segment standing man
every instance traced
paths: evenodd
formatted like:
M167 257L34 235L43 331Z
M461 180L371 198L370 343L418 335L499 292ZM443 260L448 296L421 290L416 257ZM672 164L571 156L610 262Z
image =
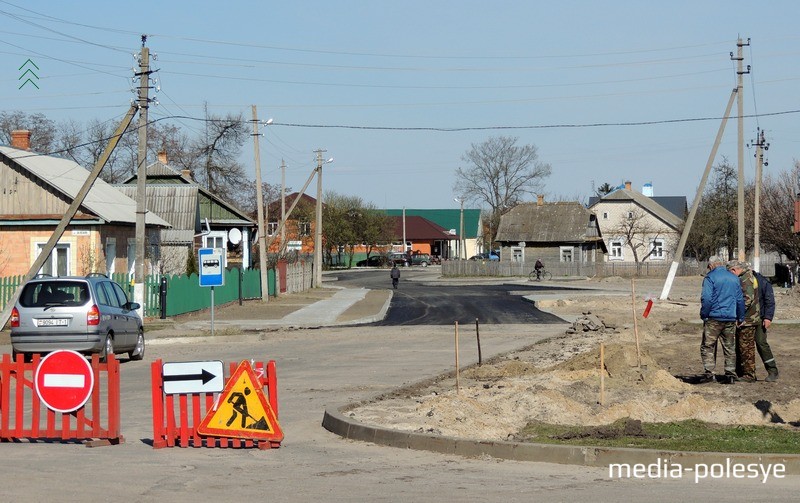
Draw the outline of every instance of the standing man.
M724 367L726 382L733 382L736 376L736 356L735 345L736 323L744 320L745 309L741 286L736 276L727 270L721 258L713 255L709 260L708 267L709 271L705 276L702 286L700 316L704 323L700 352L704 370L703 382L709 382L715 379L714 371L716 360L717 340L721 341L725 362Z
M759 288L755 277L748 263L735 260L729 262L727 266L729 270L739 278L745 306L745 320L737 325L736 336L736 344L737 364L736 373L740 380L746 382L755 382L755 335L757 327L761 324L759 298Z
M755 336L755 340L756 348L768 374L765 381L770 382L778 381L779 372L772 352L767 340L767 331L770 326L774 316L775 308L775 301L773 288L769 280L758 272L754 272L755 276L758 283L761 323L757 325Z
M400 276L400 272L397 266L397 264L393 264L390 274L392 281L393 288L397 290L398 286Z

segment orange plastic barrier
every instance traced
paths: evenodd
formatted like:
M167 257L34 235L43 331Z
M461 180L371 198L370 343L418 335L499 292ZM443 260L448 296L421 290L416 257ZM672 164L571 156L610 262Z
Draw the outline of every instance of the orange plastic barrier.
M20 353L14 362L9 354L3 354L0 363L0 441L16 441L22 439L33 441L80 441L89 447L118 444L125 441L120 432L120 371L119 362L113 354L108 356L107 363L100 363L98 354L91 357L91 369L94 379L91 394L84 405L71 412L64 413L49 409L38 394L34 379L41 360L39 354L34 354L31 362L26 363ZM105 412L108 425L104 429L101 423Z
M198 427L215 404L215 393L205 393L164 394L163 370L163 361L159 359L151 363L151 386L153 414L153 447L157 449L167 447L253 448L267 449L280 447L280 441L271 440L232 438L221 436L204 436L198 432ZM271 360L266 363L256 361L254 368L258 383L267 394L268 404L276 419L278 414L277 381L275 361ZM238 363L230 362L229 367L228 378L236 372Z

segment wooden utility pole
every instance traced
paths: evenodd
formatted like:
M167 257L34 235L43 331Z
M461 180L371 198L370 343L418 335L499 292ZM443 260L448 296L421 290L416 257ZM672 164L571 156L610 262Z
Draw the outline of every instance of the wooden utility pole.
M142 35L142 47L140 55L140 68L138 73L139 83L138 105L139 109L137 176L137 201L135 233L134 301L144 307L144 292L146 232L146 189L147 147L147 128L149 100L148 98L150 69L149 64L149 49L146 45L146 35Z
M738 133L738 212L737 217L738 221L737 234L738 260L742 261L746 260L745 235L744 187L745 183L744 174L744 131L743 122L744 118L743 93L743 75L750 72L750 66L747 67L747 71L743 71L743 47L750 45L750 38L747 43L743 43L741 38L737 38L737 56L734 58L731 52L731 59L737 61L737 99Z
M754 247L753 268L756 272L760 272L760 198L762 182L762 167L768 165L764 160L764 151L768 150L769 145L765 140L764 131L758 128L756 140L755 144L757 148L756 157L757 161L756 166L755 189L754 200Z
M261 298L263 302L268 302L269 293L268 288L267 254L266 243L265 220L266 217L264 209L261 166L260 160L260 156L257 109L256 105L252 105L253 136L254 140L254 155L256 186L258 229L259 261L261 288Z

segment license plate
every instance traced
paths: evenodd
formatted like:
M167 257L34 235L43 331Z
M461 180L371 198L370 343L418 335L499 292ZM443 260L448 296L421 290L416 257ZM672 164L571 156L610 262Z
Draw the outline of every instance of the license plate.
M68 326L70 320L66 319L40 319L36 322L38 327L54 326Z

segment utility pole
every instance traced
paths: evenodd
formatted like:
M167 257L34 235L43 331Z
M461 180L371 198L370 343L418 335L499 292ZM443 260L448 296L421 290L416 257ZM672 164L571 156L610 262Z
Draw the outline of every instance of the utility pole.
M317 288L321 286L322 280L322 172L323 160L322 153L327 151L323 149L316 149L316 154L317 168L316 166L317 185L316 208L315 234L314 247L314 261L313 265L314 269L314 287Z
M760 200L762 180L762 170L763 166L767 166L768 162L764 161L764 151L768 150L770 144L765 141L764 131L758 128L755 143L757 150L755 155L757 160L756 169L754 203L754 247L753 268L756 272L760 272Z
M738 126L738 213L738 230L737 232L738 260L742 261L746 260L745 237L744 202L744 157L743 96L743 75L750 72L750 65L747 66L747 71L743 71L743 46L750 46L750 38L747 43L743 43L741 37L737 39L737 56L733 58L733 53L731 53L731 59L737 61L737 104Z
M281 164L281 221L284 221L286 217L285 198L286 193L285 184L285 175L286 167L284 159L282 159ZM286 246L286 241L285 226L281 226L280 239L280 245L279 249L281 254L283 254Z
M268 302L269 293L268 288L267 254L266 245L265 220L265 215L263 199L262 176L261 170L257 110L256 105L252 105L253 136L254 140L254 154L256 186L258 229L259 261L261 287L261 298L263 302Z
M738 93L738 88L734 88L731 93L723 118L720 124L716 138L709 156L691 208L686 220L683 231L676 249L672 263L660 297L661 301L667 299L686 245L695 216L697 212L708 177L725 129L733 104L735 98Z
M139 110L137 176L137 204L135 228L135 258L134 281L134 301L144 307L144 284L145 270L144 266L146 238L146 178L147 156L147 128L149 101L148 95L150 82L149 49L146 45L147 35L141 35L142 47L139 59L140 68L137 74L139 81L138 106Z

